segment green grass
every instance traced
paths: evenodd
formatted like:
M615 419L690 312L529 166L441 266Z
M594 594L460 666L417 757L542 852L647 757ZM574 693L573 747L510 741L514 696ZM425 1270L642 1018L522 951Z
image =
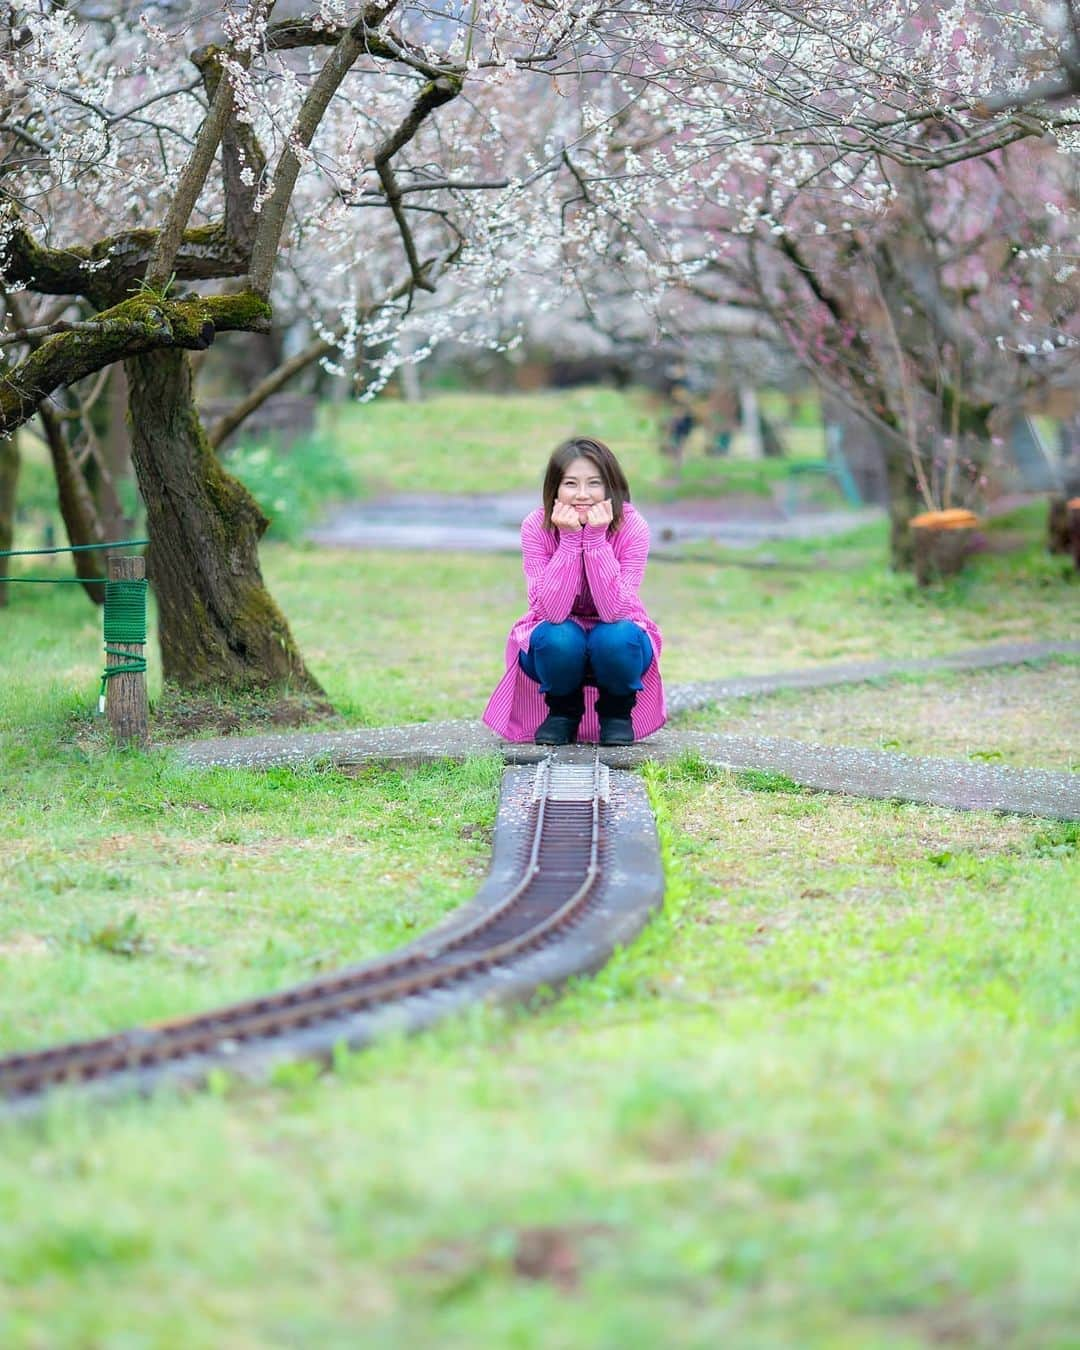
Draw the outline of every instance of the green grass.
M776 546L769 552L806 570L754 570L724 563L651 563L642 594L664 633L664 675L671 682L757 673L834 661L921 657L994 642L1075 638L1076 574L1064 561L1043 555L1039 508L1028 508L999 527L1013 534L1026 531L1026 542L1017 553L980 555L953 585L920 592L911 578L884 569L884 526L871 526L835 542ZM500 676L506 632L526 606L519 561L511 555L358 552L269 544L263 548L263 572L308 661L348 723L370 725L476 715ZM51 687L80 694L89 709L100 677L100 617L76 587L12 587L12 604L0 614L7 646L8 692L15 723L28 716ZM33 571L65 574L68 563L39 561ZM154 697L160 683L151 643L150 686ZM824 571L809 565L822 551L833 566ZM432 596L452 596L452 603L432 604Z
M624 466L636 498L643 501L737 493L768 496L773 484L789 477L789 465L781 461L753 462L737 458L705 458L694 441L680 477L674 477L671 462L660 454L665 405L643 390L625 394L612 389L588 388L516 395L441 394L416 405L385 399L366 405L335 405L324 412L323 434L354 467L359 490L366 496L390 492L498 493L537 490L549 453L570 435L593 435L610 444ZM785 434L793 459L822 459L820 428L812 424L791 427Z
M317 970L353 962L406 941L470 895L486 862L498 772L495 761L480 761L465 770L434 766L408 775L388 773L351 779L333 771L184 772L165 753L149 756L106 751L94 744L51 746L44 737L8 758L6 785L0 791L6 825L0 855L0 1043L40 1042L97 1033L304 978ZM444 876L434 875L431 858L444 862ZM454 810L441 810L452 789Z
M817 690L786 691L753 700L733 699L686 717L681 724L687 728L733 735L779 736L821 743L861 745L903 754L965 758L972 762L1080 771L1080 657L1063 656L1017 668L893 678Z
M526 1011L478 1011L415 1041L338 1057L332 1073L295 1065L261 1088L216 1075L208 1093L100 1106L59 1098L38 1121L0 1121L0 1344L7 1350L246 1350L265 1347L707 1347L901 1350L945 1344L1059 1350L1076 1345L1077 1251L1080 837L1076 825L803 793L781 775L719 773L693 758L645 771L662 830L668 885L664 914L596 976ZM75 588L19 587L0 617L6 652L0 721L0 1052L98 1033L281 985L403 943L473 893L487 858L499 770L491 759L404 772L180 771L165 750L143 755L112 751L89 715L100 667L100 616ZM652 564L647 599L665 634L664 675L673 681L877 656L927 655L991 641L1074 637L1074 574L1041 554L1041 515L1030 509L999 527L1022 540L1017 552L979 556L955 585L923 592L883 570L884 532L869 528L840 541L770 547L791 570L745 570L717 551L713 563ZM366 724L475 714L500 672L507 625L524 607L516 558L323 552L277 543L263 551L267 580L346 722ZM701 717L715 727L881 736L919 747L919 709L958 752L1036 763L1068 736L1072 662L1038 668L757 700Z
M359 1322L370 1346L927 1346L1069 1346L1075 1312L1077 988L1076 847L1062 827L804 794L687 766L649 773L664 832L670 891L665 915L599 975L531 1013L478 1013L414 1042L341 1057L328 1077L298 1067L261 1090L217 1079L209 1095L98 1107L61 1099L40 1122L0 1126L0 1333L10 1346L352 1346ZM149 950L130 957L76 948L101 974L41 1000L55 1025L90 1028L127 996L126 1012L169 1007L171 904L160 899L143 920ZM274 833L286 879L290 863L280 835L329 813L328 842L340 807L301 774L249 789L229 774L169 784L169 800L190 812L194 793L224 795L251 839ZM490 820L490 771L472 766L373 780L358 810L379 835L378 795L428 803L407 822L433 844L426 820L433 788L454 831ZM264 926L287 924L288 883L273 905L223 913L208 961L249 987L234 950L257 951ZM22 953L24 998L49 982L54 955ZM139 778L90 810L108 818L150 795ZM415 861L421 849L402 836L377 845ZM206 830L210 854L234 845ZM306 904L334 910L314 886Z
M352 466L338 446L324 437L313 436L298 441L282 451L271 442L242 442L229 450L224 461L228 470L243 482L256 499L270 523L267 537L297 541L330 503L354 499L358 492Z

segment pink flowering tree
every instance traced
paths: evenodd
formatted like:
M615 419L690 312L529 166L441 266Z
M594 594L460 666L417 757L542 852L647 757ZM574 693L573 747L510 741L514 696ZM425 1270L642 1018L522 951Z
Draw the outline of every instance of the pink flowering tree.
M726 283L763 311L821 388L873 426L884 448L889 478L893 565L908 566L912 556L907 521L919 511L980 503L989 463L1018 416L1044 399L1050 389L1075 385L1080 371L1080 269L1075 247L1080 211L1069 163L1052 145L1004 150L938 174L894 173L895 195L882 211L796 199L775 214L775 224L750 231L717 268Z
M910 563L909 518L917 511L979 498L988 453L1019 411L1052 387L1076 384L1078 210L1075 165L1080 142L1080 5L998 7L959 3L944 7L919 4L827 6L811 15L786 7L746 5L727 29L703 26L698 51L684 54L686 83L672 82L664 115L624 124L620 145L587 188L614 219L626 180L655 184L647 211L631 214L639 256L667 263L670 277L659 305L639 265L639 313L653 309L657 325L698 343L705 332L729 329L732 308L758 314L826 390L871 424L885 445L890 484L893 563ZM613 315L626 292L621 275L614 285ZM727 81L727 98L711 99L718 77ZM613 248L627 236L613 228Z

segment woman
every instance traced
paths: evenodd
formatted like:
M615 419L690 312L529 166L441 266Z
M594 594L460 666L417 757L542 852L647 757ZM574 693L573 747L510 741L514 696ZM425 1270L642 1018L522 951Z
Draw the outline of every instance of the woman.
M511 629L506 649L506 671L484 711L483 722L508 740L532 740L545 745L570 745L578 736L605 745L627 745L659 728L666 719L663 687L658 666L662 637L637 596L648 553L649 531L644 519L631 504L627 480L612 451L599 440L581 437L564 442L552 454L543 481L543 505L526 517L520 530L529 610Z

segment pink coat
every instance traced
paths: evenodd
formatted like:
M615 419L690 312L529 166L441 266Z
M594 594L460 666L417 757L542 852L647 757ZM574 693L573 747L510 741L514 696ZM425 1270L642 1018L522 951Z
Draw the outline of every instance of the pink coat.
M521 671L517 656L528 649L533 630L542 622L559 623L571 618L587 630L600 621L631 620L645 630L653 645L654 659L646 672L632 715L635 737L639 739L658 729L666 720L665 698L659 667L662 638L637 595L648 555L649 529L643 517L627 502L619 529L610 533L605 528L588 526L579 532L553 531L545 527L543 507L528 514L520 527L529 611L512 626L505 651L506 670L482 714L484 723L508 741L529 741L548 712L538 684ZM581 740L598 740L594 688L585 688L585 712L578 735Z

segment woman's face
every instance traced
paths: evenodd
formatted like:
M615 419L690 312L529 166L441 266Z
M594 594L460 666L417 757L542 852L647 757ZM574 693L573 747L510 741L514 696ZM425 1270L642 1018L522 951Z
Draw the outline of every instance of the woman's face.
M607 495L606 485L599 469L593 462L582 456L570 463L563 475L557 494L557 501L576 507L580 521L584 523L591 506L604 500Z

